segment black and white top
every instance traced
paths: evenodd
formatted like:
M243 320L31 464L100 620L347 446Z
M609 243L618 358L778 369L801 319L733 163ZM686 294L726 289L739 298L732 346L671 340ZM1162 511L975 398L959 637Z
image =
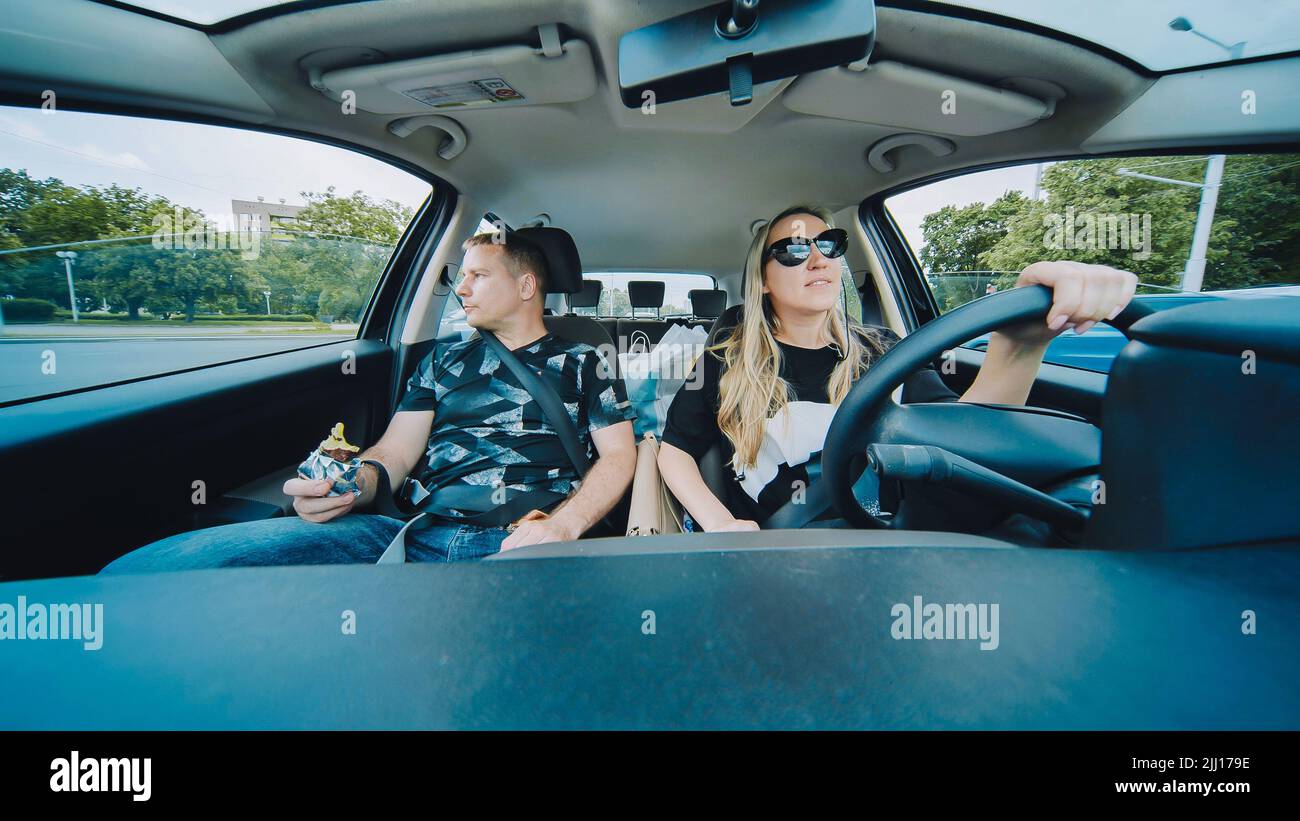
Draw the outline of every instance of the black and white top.
M580 479L556 432L540 406L478 335L467 341L437 346L414 370L397 411L436 411L427 447L428 466L414 477L431 491L457 482L477 486L502 486L520 491L543 489L566 495ZM604 427L635 418L621 379L613 376L610 365L592 345L563 340L550 333L512 352L518 359L556 389L590 456L595 456L591 433Z
M790 385L794 396L784 410L769 418L755 464L734 475L735 482L728 482L729 497L722 500L735 517L761 522L786 504L800 487L806 489L821 476L821 451L837 406L830 404L828 385L839 356L832 345L812 350L778 341L781 351L781 375ZM707 352L699 358L684 386L678 391L669 410L662 440L691 454L698 462L716 442L721 445L723 463L727 465L735 451L718 426L719 382L723 369L720 354ZM957 401L957 395L946 386L932 366L911 375L903 385L903 402ZM886 327L876 329L887 350L900 338ZM726 338L723 331L717 341Z

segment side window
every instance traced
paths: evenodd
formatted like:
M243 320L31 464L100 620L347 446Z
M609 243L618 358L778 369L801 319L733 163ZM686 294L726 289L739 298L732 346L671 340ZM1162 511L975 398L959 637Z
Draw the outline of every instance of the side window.
M1062 259L1115 266L1139 275L1139 298L1158 310L1208 299L1233 298L1246 289L1300 284L1300 154L1258 154L1101 158L1037 164L974 173L922 186L886 199L886 205L919 262L942 312L989 293L1011 287L1022 268L1035 261ZM1114 329L1101 324L1081 337L1067 331L1052 343L1045 360L1104 372L1126 339ZM977 348L988 341L983 337L968 344Z
M112 115L0 107L0 253L0 336L6 344L0 402L15 401L352 338L398 241L432 189L428 182L363 154L296 138L230 128Z
M575 314L603 318L625 317L630 318L634 316L627 288L628 281L660 281L665 283L664 300L657 313L657 317L688 316L693 314L688 291L698 289L716 289L715 280L709 275L686 273L584 273L584 279L599 280L603 285L598 305L594 307L579 307L572 310ZM635 316L639 318L656 318L656 311L648 308L637 308Z

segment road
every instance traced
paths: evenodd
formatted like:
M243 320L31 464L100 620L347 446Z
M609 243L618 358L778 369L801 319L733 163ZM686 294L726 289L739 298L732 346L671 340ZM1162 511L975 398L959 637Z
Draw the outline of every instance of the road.
M96 338L9 336L0 337L0 402L32 397L245 358L250 356L355 338L355 330L312 333L245 333L245 328L206 329L203 336L166 334L147 335L148 328L132 329L131 335L119 335L115 329L100 329ZM45 350L54 351L54 374L44 373Z

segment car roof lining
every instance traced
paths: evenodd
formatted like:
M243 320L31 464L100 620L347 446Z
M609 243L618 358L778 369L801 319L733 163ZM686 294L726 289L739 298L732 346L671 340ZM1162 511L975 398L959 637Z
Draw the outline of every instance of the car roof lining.
M1140 74L1151 76L1199 70L1216 66L1268 59L1278 55L1263 55L1243 59L1239 58L1180 67L1161 71L1151 69L1130 56L1072 33L1042 25L1019 17L1001 14L994 11L952 3L937 3L930 0L875 0L875 7L906 10L990 23L1005 28L1016 29L1048 37L1093 51ZM210 23L199 22L120 0L90 0L96 3L128 11L212 34L227 33L260 21L319 8L365 2L370 0L295 0L265 6ZM1287 55L1300 55L1298 50Z
M599 2L575 3L558 16L552 7L500 0L471 3L453 0L432 13L389 4L342 6L268 19L212 39L234 65L256 69L245 76L282 116L297 116L326 127L350 126L387 145L395 152L414 152L438 175L492 207L508 221L522 222L543 211L575 236L587 267L701 270L723 279L740 268L752 223L799 199L820 199L836 212L859 202L872 191L904 181L909 173L932 173L942 167L1050 151L1041 132L1061 151L1077 149L1078 135L1091 133L1142 91L1150 81L1095 54L1029 34L966 20L881 8L876 56L984 82L1032 73L1052 64L1052 80L1065 85L1072 98L1054 117L1024 130L960 139L958 153L937 159L916 149L901 149L899 173L881 176L865 164L866 147L897 129L799 114L774 101L747 107L747 124L723 135L709 129L712 120L731 114L724 101L695 100L661 106L652 118L623 106L617 95L617 39L625 30L701 4L697 2L664 3L652 9L612 8ZM307 50L359 44L386 52L390 59L504 43L536 41L535 26L562 16L564 35L581 37L592 47L599 84L596 95L576 102L485 111L457 111L455 118L469 134L469 148L450 162L435 154L442 134L424 128L402 142L386 134L387 118L360 112L347 118L335 116L337 105L306 87L293 64ZM358 42L357 31L383 30L386 40ZM508 28L499 24L505 10L511 10ZM637 226L648 241L631 241ZM761 174L751 158L764 157Z

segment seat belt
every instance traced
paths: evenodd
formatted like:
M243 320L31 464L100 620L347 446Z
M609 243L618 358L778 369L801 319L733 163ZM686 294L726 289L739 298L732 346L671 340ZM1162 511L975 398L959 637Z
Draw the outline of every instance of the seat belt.
M483 508L483 496L490 498L494 489L490 487L462 487L454 485L431 492L422 498L413 494L418 514L404 525L376 563L403 563L407 560L405 546L407 533L430 527L436 520L428 514L439 510L484 508L476 515L443 517L450 522L503 527L532 510L546 507L564 499L564 495L549 490L536 490L511 496L508 488L506 503ZM491 332L478 329L480 337L516 377L521 387L533 397L556 432L568 457L582 478L590 471L591 463L581 443L577 427L554 388L528 367ZM384 466L377 461L365 460L376 467L381 479L379 486L391 497L391 484ZM389 509L403 515L390 497L380 503L378 494L376 505L382 514L391 516Z
M556 432L567 455L581 477L585 476L592 466L581 444L577 428L555 389L525 365L492 333L481 329L477 332L487 345L510 370L515 376L524 390L531 394Z
M760 524L761 530L778 529L801 529L831 507L829 488L824 478L820 478L808 487L803 502L797 504L792 500L786 503Z
M539 489L514 495L505 502L475 515L456 517L444 516L444 522L472 524L483 526L504 527L532 510L548 506L564 499L565 495L552 491ZM479 489L470 487L463 488L455 485L440 490L453 492L447 495L435 490L429 497L428 503L421 507L428 508L407 522L395 536L375 564L406 563L406 538L409 533L425 529L439 522L432 514L435 509L449 510L452 503L464 499L467 495L463 491L473 491ZM493 489L483 485L483 497L490 498Z
M800 529L807 526L822 514L834 507L828 483L822 474L808 486L803 503L797 505L792 499L776 511L761 524L761 529ZM867 468L854 483L855 496L859 494L859 490L872 493L876 500L874 509L869 508L874 514L879 515L880 486L871 470ZM837 518L836 521L845 521Z

